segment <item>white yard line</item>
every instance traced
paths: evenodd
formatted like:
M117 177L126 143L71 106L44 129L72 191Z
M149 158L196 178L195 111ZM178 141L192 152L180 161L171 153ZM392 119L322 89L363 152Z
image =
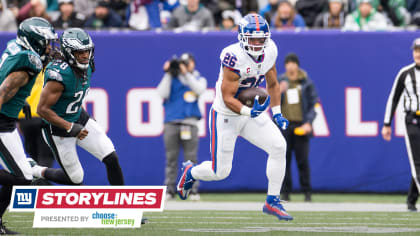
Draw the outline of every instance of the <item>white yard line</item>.
M406 204L384 203L284 203L283 205L287 211L297 211L320 212L407 212ZM167 201L165 204L164 210L199 210L222 211L261 211L264 203L256 202L210 202L198 201L200 202L187 201L183 202L179 201Z

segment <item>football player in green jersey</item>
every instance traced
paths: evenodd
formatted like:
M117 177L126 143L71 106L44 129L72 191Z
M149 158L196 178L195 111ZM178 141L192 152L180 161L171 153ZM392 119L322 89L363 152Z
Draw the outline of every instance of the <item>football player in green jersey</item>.
M34 17L25 20L19 26L16 39L8 42L6 49L1 56L0 61L0 164L4 167L0 172L0 183L2 186L0 193L0 234L17 234L4 226L1 218L10 202L12 189L13 185L30 185L32 178L32 173L19 135L16 126L18 114L24 105L26 98L30 93L36 77L43 67L42 60L45 60L51 50L51 42L57 39L57 35L49 22L42 18Z
M36 165L32 167L34 177L44 178L61 184L76 185L82 184L84 173L77 154L76 145L80 146L105 164L110 185L124 185L123 175L113 143L95 120L90 118L89 114L82 108L82 103L89 90L91 76L94 69L94 45L89 35L83 30L79 28L71 28L64 31L60 39L60 45L64 60L54 60L46 67L44 88L43 88L37 110L38 114L49 123L48 127L43 130L44 137L52 150L56 159L60 165L61 169L43 167Z

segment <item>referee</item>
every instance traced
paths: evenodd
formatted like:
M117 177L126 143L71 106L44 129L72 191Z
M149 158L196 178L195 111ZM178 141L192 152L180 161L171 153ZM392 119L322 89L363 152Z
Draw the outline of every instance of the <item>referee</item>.
M391 141L391 122L395 111L401 97L403 97L403 106L405 114L405 138L406 144L412 176L410 187L407 199L407 206L409 211L418 211L415 205L419 196L420 182L420 146L418 145L420 141L420 60L420 37L414 40L412 46L414 63L404 67L401 69L396 77L387 102L384 121L384 125L381 132L384 139L387 141Z

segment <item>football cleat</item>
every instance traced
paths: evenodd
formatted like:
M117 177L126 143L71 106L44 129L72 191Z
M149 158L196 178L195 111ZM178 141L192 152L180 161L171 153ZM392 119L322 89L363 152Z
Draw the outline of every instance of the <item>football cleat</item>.
M279 220L287 220L285 221L293 220L293 217L287 213L283 206L282 207L281 201L279 197L274 197L268 196L266 201L263 207L263 211L264 213L276 216Z
M191 161L188 161L183 163L183 168L181 169L182 173L181 177L177 185L177 192L179 196L182 200L186 200L192 188L192 186L195 181L191 174L191 170L194 165Z

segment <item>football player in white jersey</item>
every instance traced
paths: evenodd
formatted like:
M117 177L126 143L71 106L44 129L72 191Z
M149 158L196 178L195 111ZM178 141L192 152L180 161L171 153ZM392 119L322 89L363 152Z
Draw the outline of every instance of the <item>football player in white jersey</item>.
M280 92L275 64L277 56L277 47L270 37L269 25L264 18L256 14L248 14L239 22L238 35L239 42L226 47L220 55L221 63L220 73L216 86L216 97L210 111L209 125L211 136L211 161L204 161L199 165L195 165L191 162L185 162L183 166L183 173L177 185L178 193L181 199L186 200L195 180L212 181L225 179L230 173L232 167L233 153L236 140L239 135L268 153L266 174L268 179L268 191L266 201L263 207L263 212L277 217L281 220L290 220L294 219L286 212L281 203L279 196L285 172L286 158L286 142L279 129L285 129L289 122L281 115L280 100ZM237 99L237 95L244 89L258 86L265 79L269 96L263 104L259 104L257 96L252 108L245 106ZM269 105L273 114L273 120L264 112Z

